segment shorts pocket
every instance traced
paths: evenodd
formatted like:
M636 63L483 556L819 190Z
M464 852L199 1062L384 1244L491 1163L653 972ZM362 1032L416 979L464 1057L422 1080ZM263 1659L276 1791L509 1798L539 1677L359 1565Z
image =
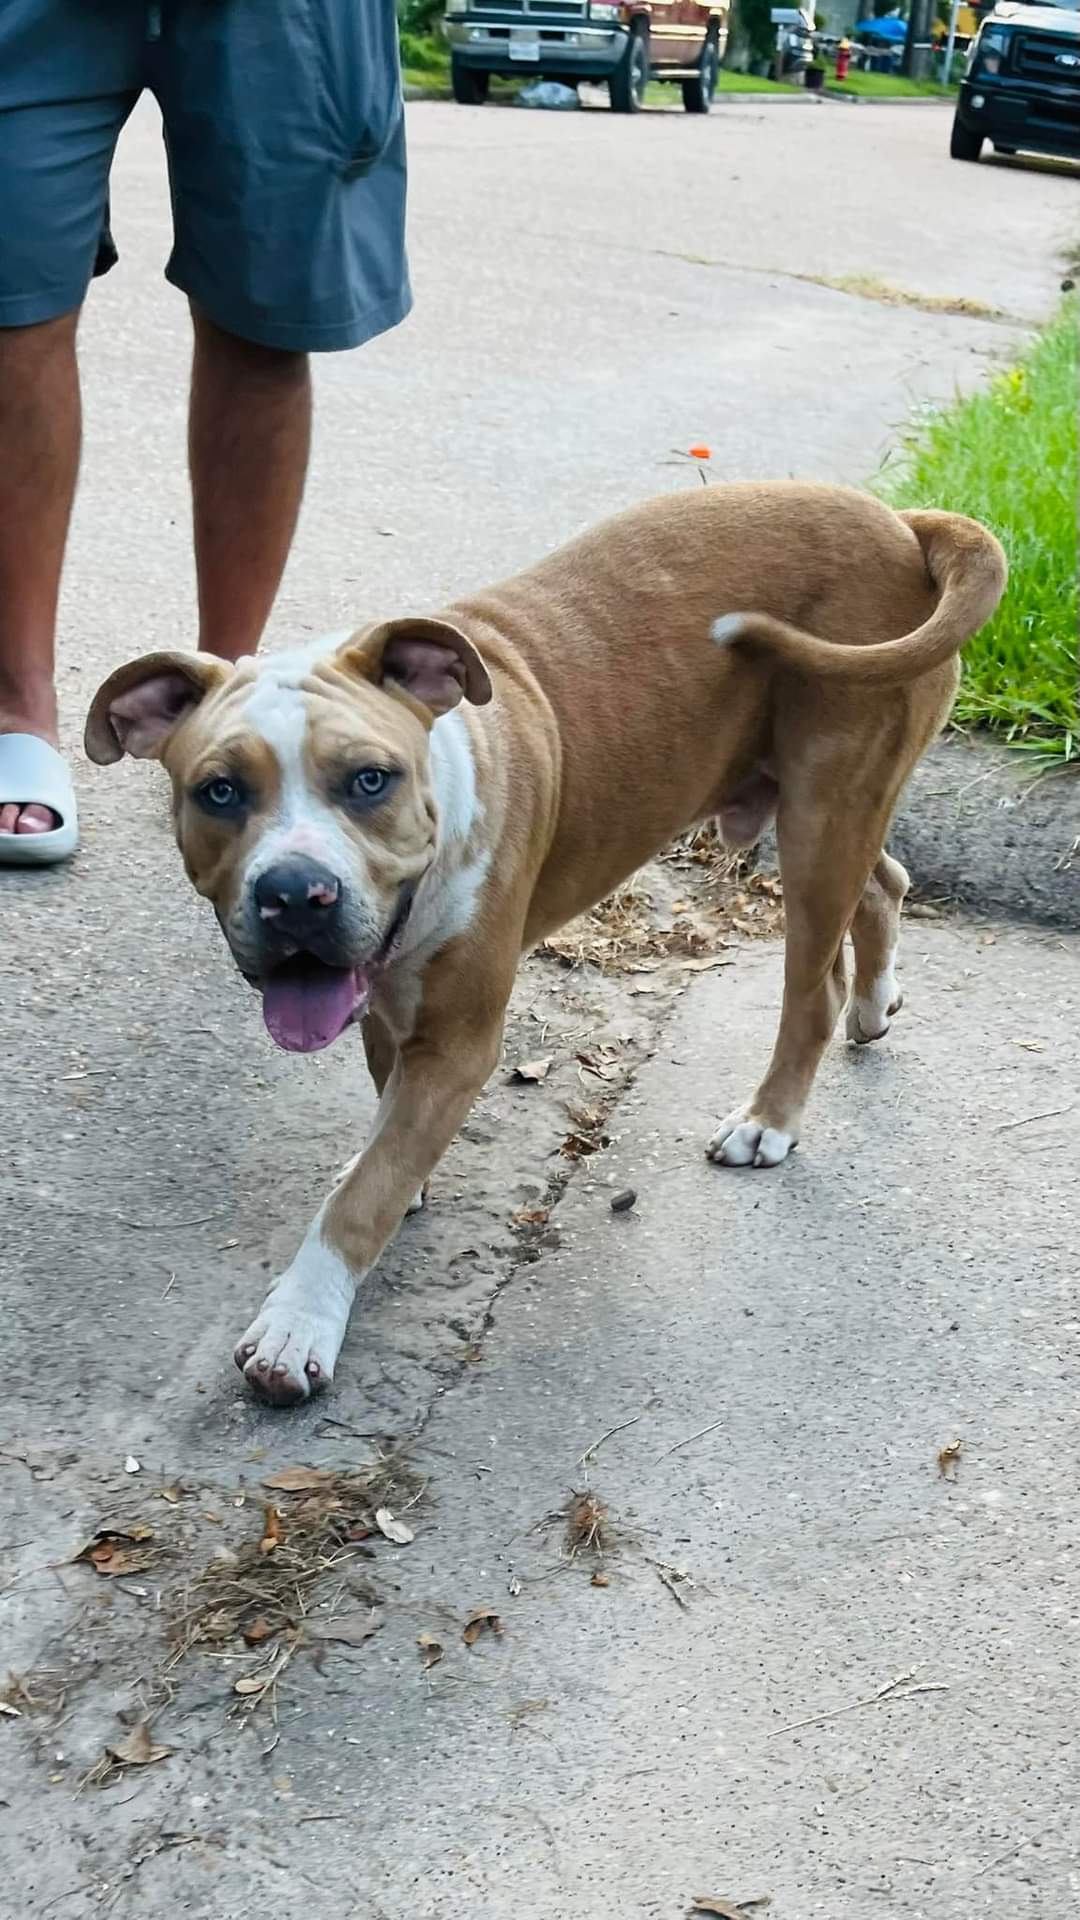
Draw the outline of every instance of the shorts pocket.
M304 0L316 92L324 119L324 131L336 166L345 180L361 179L378 164L398 131L403 113L399 63L397 17L394 0Z

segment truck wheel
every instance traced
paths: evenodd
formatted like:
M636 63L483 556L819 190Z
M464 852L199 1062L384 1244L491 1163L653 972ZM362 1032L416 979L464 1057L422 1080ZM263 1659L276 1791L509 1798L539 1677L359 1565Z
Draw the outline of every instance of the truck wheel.
M620 113L636 113L642 104L649 77L649 48L647 28L635 25L624 57L608 82L611 110Z
M717 87L719 71L719 49L714 39L705 40L697 74L694 79L682 82L683 101L686 112L693 114L706 114L710 111Z
M983 136L969 130L961 121L958 114L952 124L950 143L950 155L955 159L972 162L978 161L983 144Z
M452 57L451 62L451 87L454 100L460 104L471 105L482 105L488 97L490 76L488 72L470 67Z

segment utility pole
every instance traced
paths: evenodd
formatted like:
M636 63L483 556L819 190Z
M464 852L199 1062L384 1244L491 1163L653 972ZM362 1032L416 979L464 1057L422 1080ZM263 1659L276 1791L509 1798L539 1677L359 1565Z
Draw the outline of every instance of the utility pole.
M901 74L910 77L914 76L916 65L916 47L926 42L928 36L929 10L932 0L911 0L907 31L901 65Z

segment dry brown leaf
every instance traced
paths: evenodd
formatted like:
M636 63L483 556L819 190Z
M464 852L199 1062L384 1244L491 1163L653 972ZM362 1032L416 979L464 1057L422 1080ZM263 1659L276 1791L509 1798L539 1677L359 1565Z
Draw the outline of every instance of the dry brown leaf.
M496 1609L489 1607L480 1607L472 1611L469 1615L464 1628L462 1637L466 1645L472 1647L486 1630L496 1636L503 1633L503 1624Z
M323 1623L317 1620L309 1620L305 1623L312 1636L318 1640L350 1646L360 1646L380 1629L383 1623L382 1619L372 1612L357 1612L338 1616Z
M263 1477L261 1484L272 1491L294 1492L316 1490L325 1486L332 1476L327 1470L305 1466L286 1467Z
M376 1510L375 1518L378 1529L388 1540L398 1545L406 1545L412 1543L415 1537L412 1529L404 1522L395 1518L388 1508L382 1507Z
M542 1083L547 1077L553 1064L553 1057L545 1057L519 1063L513 1068L511 1079L516 1082L527 1083Z
M608 1574L598 1570L591 1576L591 1586L599 1588L607 1588L610 1584L610 1580Z
M422 1654L425 1668L430 1668L439 1663L444 1657L444 1646L437 1637L427 1632L423 1632L417 1636L417 1642Z
M550 1208L541 1206L537 1207L524 1206L514 1211L511 1217L511 1224L519 1227L545 1225L550 1217Z
M281 1517L277 1509L271 1505L265 1509L264 1522L264 1531L259 1543L259 1553L265 1555L275 1552L283 1536Z
M264 1674L263 1676L251 1675L241 1677L234 1683L233 1692L238 1695L249 1696L263 1692L270 1683L270 1676Z
M242 1637L248 1646L257 1646L271 1636L272 1630L269 1624L264 1618L260 1617L243 1629Z
M124 1531L103 1529L72 1558L72 1563L85 1562L92 1565L97 1574L107 1577L119 1576L141 1572L151 1565L156 1555L157 1549L143 1543L153 1540L153 1530L146 1526L136 1526Z
M962 1440L958 1438L947 1443L940 1449L937 1457L940 1472L946 1479L955 1480L957 1467L962 1451Z
M174 1485L169 1485L158 1490L158 1497L172 1505L178 1504L183 1497L182 1490Z
M577 1053L575 1059L582 1068L596 1077L603 1080L611 1080L610 1062L599 1058L595 1055L587 1053Z
M151 1764L166 1758L175 1750L171 1746L153 1743L148 1725L142 1721L131 1729L121 1741L107 1746L106 1753L121 1766L142 1766Z
M11 1717L22 1717L21 1710L17 1708L7 1701L0 1701L0 1715Z
M723 967L734 966L735 960L719 955L707 955L683 960L682 965L682 971L699 972Z

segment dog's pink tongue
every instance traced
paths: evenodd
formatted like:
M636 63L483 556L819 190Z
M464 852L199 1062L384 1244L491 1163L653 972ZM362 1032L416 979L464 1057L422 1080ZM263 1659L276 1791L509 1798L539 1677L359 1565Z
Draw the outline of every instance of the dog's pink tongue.
M348 969L333 968L316 963L292 963L268 976L262 984L264 1021L269 1032L279 1046L290 1051L311 1052L325 1048L340 1035L354 1013L364 1006L370 989L365 974Z

